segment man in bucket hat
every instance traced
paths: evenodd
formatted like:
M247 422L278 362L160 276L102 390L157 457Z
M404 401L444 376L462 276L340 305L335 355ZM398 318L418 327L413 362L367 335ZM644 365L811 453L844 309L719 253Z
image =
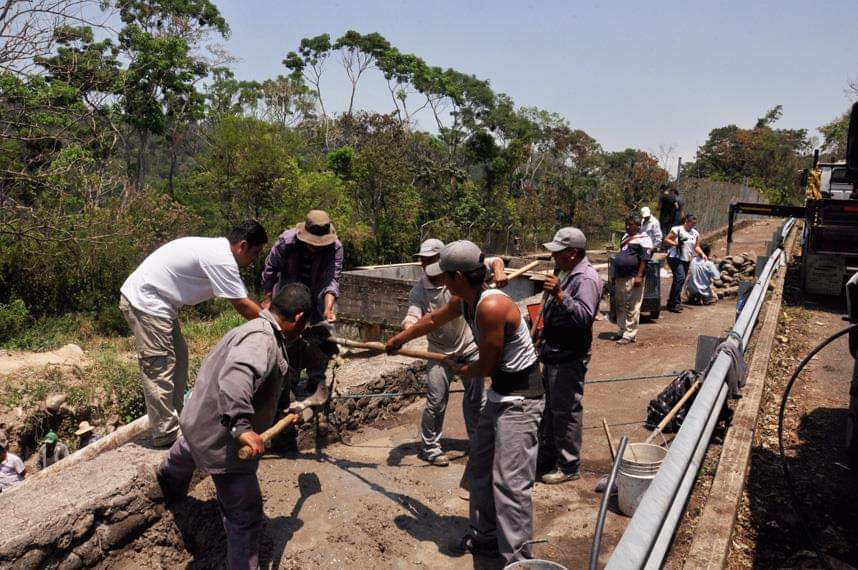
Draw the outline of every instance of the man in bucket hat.
M264 293L263 308L269 308L272 299L282 287L289 283L304 283L310 290L314 308L309 317L308 327L323 322L334 322L336 318L334 304L339 295L339 281L345 253L328 214L321 210L312 210L307 213L305 220L280 235L266 259L262 277L262 285ZM280 409L287 409L290 399L289 392L296 386L301 370L307 369L308 378L306 392L313 393L319 381L325 381L325 374L330 356L315 346L307 346L305 342L298 342L289 347L290 370L285 383L279 405Z

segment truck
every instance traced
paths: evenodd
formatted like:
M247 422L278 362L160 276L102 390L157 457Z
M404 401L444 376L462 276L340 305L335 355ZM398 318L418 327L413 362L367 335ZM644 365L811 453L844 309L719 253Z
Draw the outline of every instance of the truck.
M730 205L728 225L727 243L728 253L732 242L735 216L745 214L795 218L804 220L801 242L802 253L800 278L802 290L812 294L839 296L848 278L858 271L858 102L851 109L847 143L847 156L845 161L822 163L815 152L813 168L803 176L803 181L814 180L812 184L806 184L807 190L805 203L801 206L739 202Z

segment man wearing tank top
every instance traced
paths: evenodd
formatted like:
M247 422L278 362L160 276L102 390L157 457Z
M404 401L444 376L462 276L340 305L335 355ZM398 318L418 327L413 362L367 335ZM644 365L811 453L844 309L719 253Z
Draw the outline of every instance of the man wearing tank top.
M603 285L600 277L586 256L586 237L579 229L572 227L558 229L552 241L544 244L545 248L552 252L557 274L546 278L544 289L548 296L543 311L544 326L541 333L540 359L544 365L543 375L546 394L545 412L540 431L539 468L542 473L541 482L548 484L558 484L579 478L583 420L582 402L586 370L591 352L593 322L598 311Z
M464 317L478 346L478 360L463 364L452 359L447 363L460 376L491 377L491 387L487 392L487 403L478 421L470 462L470 528L464 537L449 547L454 554L501 554L507 564L532 557L529 545L533 532L532 490L535 478L538 443L538 429L544 406L544 395L537 355L526 324L517 306L504 292L485 287L484 255L474 243L463 240L448 244L442 249L438 262L425 268L427 276L441 276L453 297L445 305L425 315L409 328L390 339L387 344L388 353L396 353L406 342L427 334L457 318Z

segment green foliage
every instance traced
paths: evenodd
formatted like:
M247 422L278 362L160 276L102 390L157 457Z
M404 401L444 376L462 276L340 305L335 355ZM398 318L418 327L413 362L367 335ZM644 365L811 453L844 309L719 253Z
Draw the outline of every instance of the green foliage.
M839 160L843 160L846 156L847 140L851 110L848 110L841 115L830 122L820 127L819 130L824 137L824 141L821 150L830 153Z
M22 300L15 299L8 303L0 303L0 343L6 342L7 340L20 334L25 328L29 319L29 313L26 306Z

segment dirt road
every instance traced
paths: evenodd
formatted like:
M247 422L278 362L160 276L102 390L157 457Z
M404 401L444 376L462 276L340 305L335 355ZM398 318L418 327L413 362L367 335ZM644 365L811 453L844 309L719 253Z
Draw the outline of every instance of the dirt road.
M459 483L465 463L466 440L460 398L454 393L449 404L443 445L455 458L450 468L429 467L416 457L417 426L422 408L422 400L402 410L395 418L357 433L349 442L326 447L322 452L265 458L259 472L268 520L263 555L272 568L342 567L369 568L493 568L499 565L495 559L450 558L447 543L461 536L467 526L468 502L460 497ZM535 546L536 554L576 569L586 566L601 496L593 491L597 480L609 471L611 457L599 424L606 417L617 440L624 434L641 441L648 434L642 426L647 404L670 379L661 379L589 384L584 392L585 430L581 480L559 486L537 485L534 492L536 537L548 539L550 544ZM732 324L736 305L729 300L707 307L689 307L681 314L664 312L657 322L643 322L637 344L621 347L606 339L615 327L606 321L598 322L588 382L623 376L660 374L693 367L698 335L722 336ZM133 546L109 561L114 567L158 567L183 561L202 567L219 566L224 558L225 544L210 480L204 480L174 518L167 517ZM761 251L778 223L765 220L740 231L734 252ZM606 561L629 519L611 512L605 528L601 560ZM670 279L663 279L662 293L665 298Z

